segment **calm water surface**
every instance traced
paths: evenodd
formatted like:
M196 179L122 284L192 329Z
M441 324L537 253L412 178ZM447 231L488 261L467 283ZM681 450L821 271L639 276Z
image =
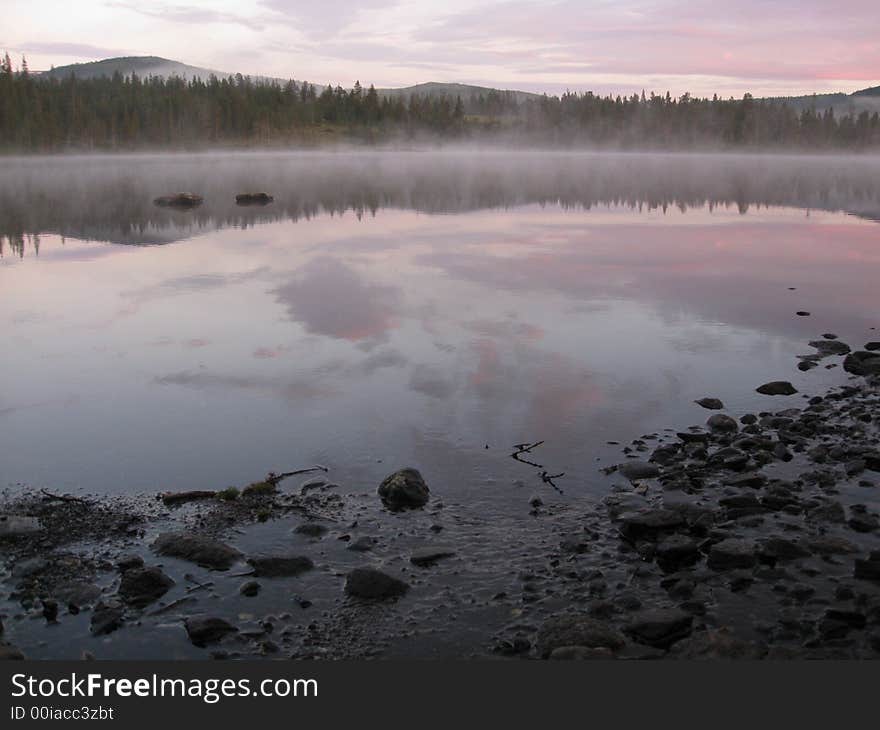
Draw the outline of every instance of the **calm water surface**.
M880 165L871 160L482 153L384 153L10 160L4 164L0 202L0 332L3 344L3 379L0 388L0 482L103 493L223 487L253 481L268 472L324 463L346 491L370 491L391 470L410 464L420 469L435 492L503 508L513 491L542 489L539 471L509 458L515 443L545 441L535 455L569 496L598 490L597 468L620 459L618 441L703 421L708 414L691 401L709 395L722 398L732 414L783 406L753 391L766 380L790 379L807 395L843 378L839 369L797 372L796 356L810 351L805 341L831 331L855 346L878 337L880 253ZM153 196L181 189L205 193L205 205L188 213L154 208ZM267 189L277 200L264 208L236 208L231 198L246 189Z

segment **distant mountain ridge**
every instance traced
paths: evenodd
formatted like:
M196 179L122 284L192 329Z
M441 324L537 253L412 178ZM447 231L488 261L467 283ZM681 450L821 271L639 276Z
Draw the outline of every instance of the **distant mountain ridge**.
M193 66L176 61L154 56L136 56L109 58L98 61L61 66L39 74L44 77L62 79L72 75L83 79L110 76L118 72L124 76L129 76L134 73L140 76L153 76L209 79L211 75L221 78L230 78L237 74ZM855 113L880 111L880 85L847 94L842 92L785 97L765 97L769 101L785 102L798 110L815 109L821 112L833 107L836 113ZM518 103L531 99L540 98L540 94L516 90L508 90L457 83L426 82L409 87L376 89L380 95L391 97L418 95L425 96L461 96L464 101L494 93L513 95ZM262 81L286 83L288 79L251 75L251 78ZM323 90L324 85L314 84L318 91Z

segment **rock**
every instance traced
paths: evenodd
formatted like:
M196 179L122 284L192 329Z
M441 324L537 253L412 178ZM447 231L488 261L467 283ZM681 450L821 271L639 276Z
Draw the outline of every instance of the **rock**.
M863 376L876 375L880 374L880 354L866 351L856 351L846 356L843 363L843 367L845 371L856 375Z
M783 538L774 536L762 541L758 551L761 558L770 561L789 561L807 557L812 553L796 542Z
M851 542L844 538L827 535L822 535L806 539L806 547L812 552L822 556L851 554L858 552L858 548Z
M415 551L410 558L410 562L415 565L421 567L428 567L445 558L455 556L455 550L445 547L435 547L431 548L427 548Z
M809 342L810 346L818 350L822 357L844 355L851 353L851 348L846 344L837 340L832 340L824 339L822 340L816 340Z
M806 518L809 522L816 523L821 523L825 522L832 523L843 523L845 520L845 512L843 507L839 502L829 501L813 507L806 512Z
M313 568L314 564L310 557L297 555L289 556L261 556L248 558L247 562L254 568L254 575L262 577L290 577L297 576Z
M656 547L655 554L659 562L664 566L675 567L696 562L699 555L698 545L691 538L681 535L671 535L662 539Z
M867 580L880 581L880 551L872 551L867 559L856 559L854 567L854 577L863 580Z
M123 573L118 592L124 602L138 608L143 608L161 597L174 585L174 581L158 567L141 567L139 568L131 568Z
M429 501L429 490L422 476L415 468L405 468L386 477L377 489L378 493L383 503L389 510L395 511L422 507Z
M766 654L767 650L765 646L755 642L738 639L730 634L726 628L715 630L707 630L698 632L672 646L670 652L675 656L682 659L693 660L753 660L762 659Z
M235 195L236 204L241 205L266 205L274 201L274 197L265 192L249 192Z
M44 599L42 602L42 613L47 622L52 623L56 622L58 614L58 602L52 599Z
M639 460L631 460L620 465L619 471L623 476L632 481L655 478L660 475L660 469L654 464Z
M708 567L714 570L720 571L743 568L751 568L757 563L756 547L755 543L747 539L729 538L711 546L707 562Z
M244 583L240 586L239 593L244 596L249 597L254 597L260 592L261 586L259 582L255 581L249 581Z
M634 512L626 512L619 515L618 519L620 532L628 539L633 540L645 537L655 536L659 533L673 530L686 524L685 518L680 512L661 508L659 509L650 509Z
M369 536L362 536L351 542L347 547L347 549L358 552L366 552L372 550L377 544L376 538Z
M164 207L187 208L192 208L201 205L204 201L203 197L193 193L187 192L179 192L177 193L158 197L153 200L155 205Z
M144 560L139 555L128 554L119 557L117 561L116 566L121 573L131 568L144 567Z
M308 522L298 526L294 529L294 533L313 538L319 538L327 532L327 528L320 524L312 522Z
M736 420L724 414L715 414L707 419L707 424L711 431L715 433L737 433L739 426Z
M0 642L0 661L10 661L15 660L20 661L25 660L25 655L20 650L13 646L5 643Z
M42 531L42 526L40 522L37 518L29 516L11 515L0 515L0 539L11 539L33 535Z
M850 518L847 523L852 529L861 532L871 532L880 528L880 518L875 514L868 512L866 506L857 504L850 507Z
M623 635L610 625L586 615L566 613L548 618L541 626L536 639L536 648L540 657L547 658L557 649L565 647L584 647L590 649L602 648L614 651L621 649L625 643Z
M876 341L872 341L865 344L864 349L871 352L880 351L880 342Z
M186 532L168 532L160 535L151 546L158 554L187 560L207 568L217 570L226 570L240 560L242 556L239 551L224 543L204 535Z
M107 603L101 602L96 605L91 616L90 628L91 634L97 636L111 633L121 627L123 623L124 610L120 603L114 602Z
M561 660L565 661L578 660L596 660L613 659L614 655L611 650L603 647L593 648L581 646L570 646L568 647L558 647L551 652L548 658L551 660Z
M356 568L347 575L344 590L350 596L371 600L380 600L400 597L410 589L408 584L379 570L371 568Z
M797 316L804 317L811 316L811 313L807 311L797 311L796 314Z
M774 396L781 395L786 396L799 393L789 381L771 381L760 386L755 390L761 394Z
M674 643L688 636L692 630L693 616L677 608L670 609L651 609L637 613L623 631L637 641L657 648L666 649Z
M18 562L14 564L11 574L14 579L21 579L30 577L38 574L45 570L49 564L45 558L37 557L33 557Z
M184 624L191 643L198 647L204 647L209 644L217 643L229 634L237 632L237 628L225 620L217 617L201 616L194 616L185 619Z
M704 408L711 410L720 410L724 408L724 405L722 401L716 398L708 397L704 397L694 402Z
M98 585L85 581L73 579L75 580L63 581L57 585L52 592L54 597L59 600L70 606L74 606L78 608L91 605L98 599L101 594L101 590Z

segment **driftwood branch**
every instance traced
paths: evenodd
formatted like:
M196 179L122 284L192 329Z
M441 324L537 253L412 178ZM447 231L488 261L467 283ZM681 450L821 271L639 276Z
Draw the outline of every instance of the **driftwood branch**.
M81 503L88 504L90 500L70 495L60 495L52 493L45 489L40 489L41 493L48 499L72 503Z
M544 441L533 442L535 443L525 443L513 445L515 450L511 455L512 458L522 463L538 468L543 469L543 465L528 460L520 457L523 454L530 454L532 450L542 445Z
M317 465L310 468L296 470L279 474L272 472L269 473L264 481L275 486L285 479L292 476L305 474L319 471L327 474L330 470L326 467L321 465Z

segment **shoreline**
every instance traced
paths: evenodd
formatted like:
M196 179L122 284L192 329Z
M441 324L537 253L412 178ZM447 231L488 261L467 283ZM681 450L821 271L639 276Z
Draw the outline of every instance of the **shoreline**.
M121 650L134 657L156 638L158 650L182 657L363 658L381 656L428 656L554 658L880 658L880 415L880 351L855 352L831 335L811 343L817 353L801 358L802 370L839 359L854 379L792 408L791 395L778 395L781 410L732 417L707 398L707 426L647 435L624 447L624 461L606 471L610 490L602 502L586 499L556 505L533 495L498 544L485 544L480 517L432 492L425 505L384 505L376 492L341 496L323 472L310 474L298 489L267 479L240 490L164 501L158 496L83 499L38 491L6 496L0 503L0 543L4 556L1 657L101 657Z

